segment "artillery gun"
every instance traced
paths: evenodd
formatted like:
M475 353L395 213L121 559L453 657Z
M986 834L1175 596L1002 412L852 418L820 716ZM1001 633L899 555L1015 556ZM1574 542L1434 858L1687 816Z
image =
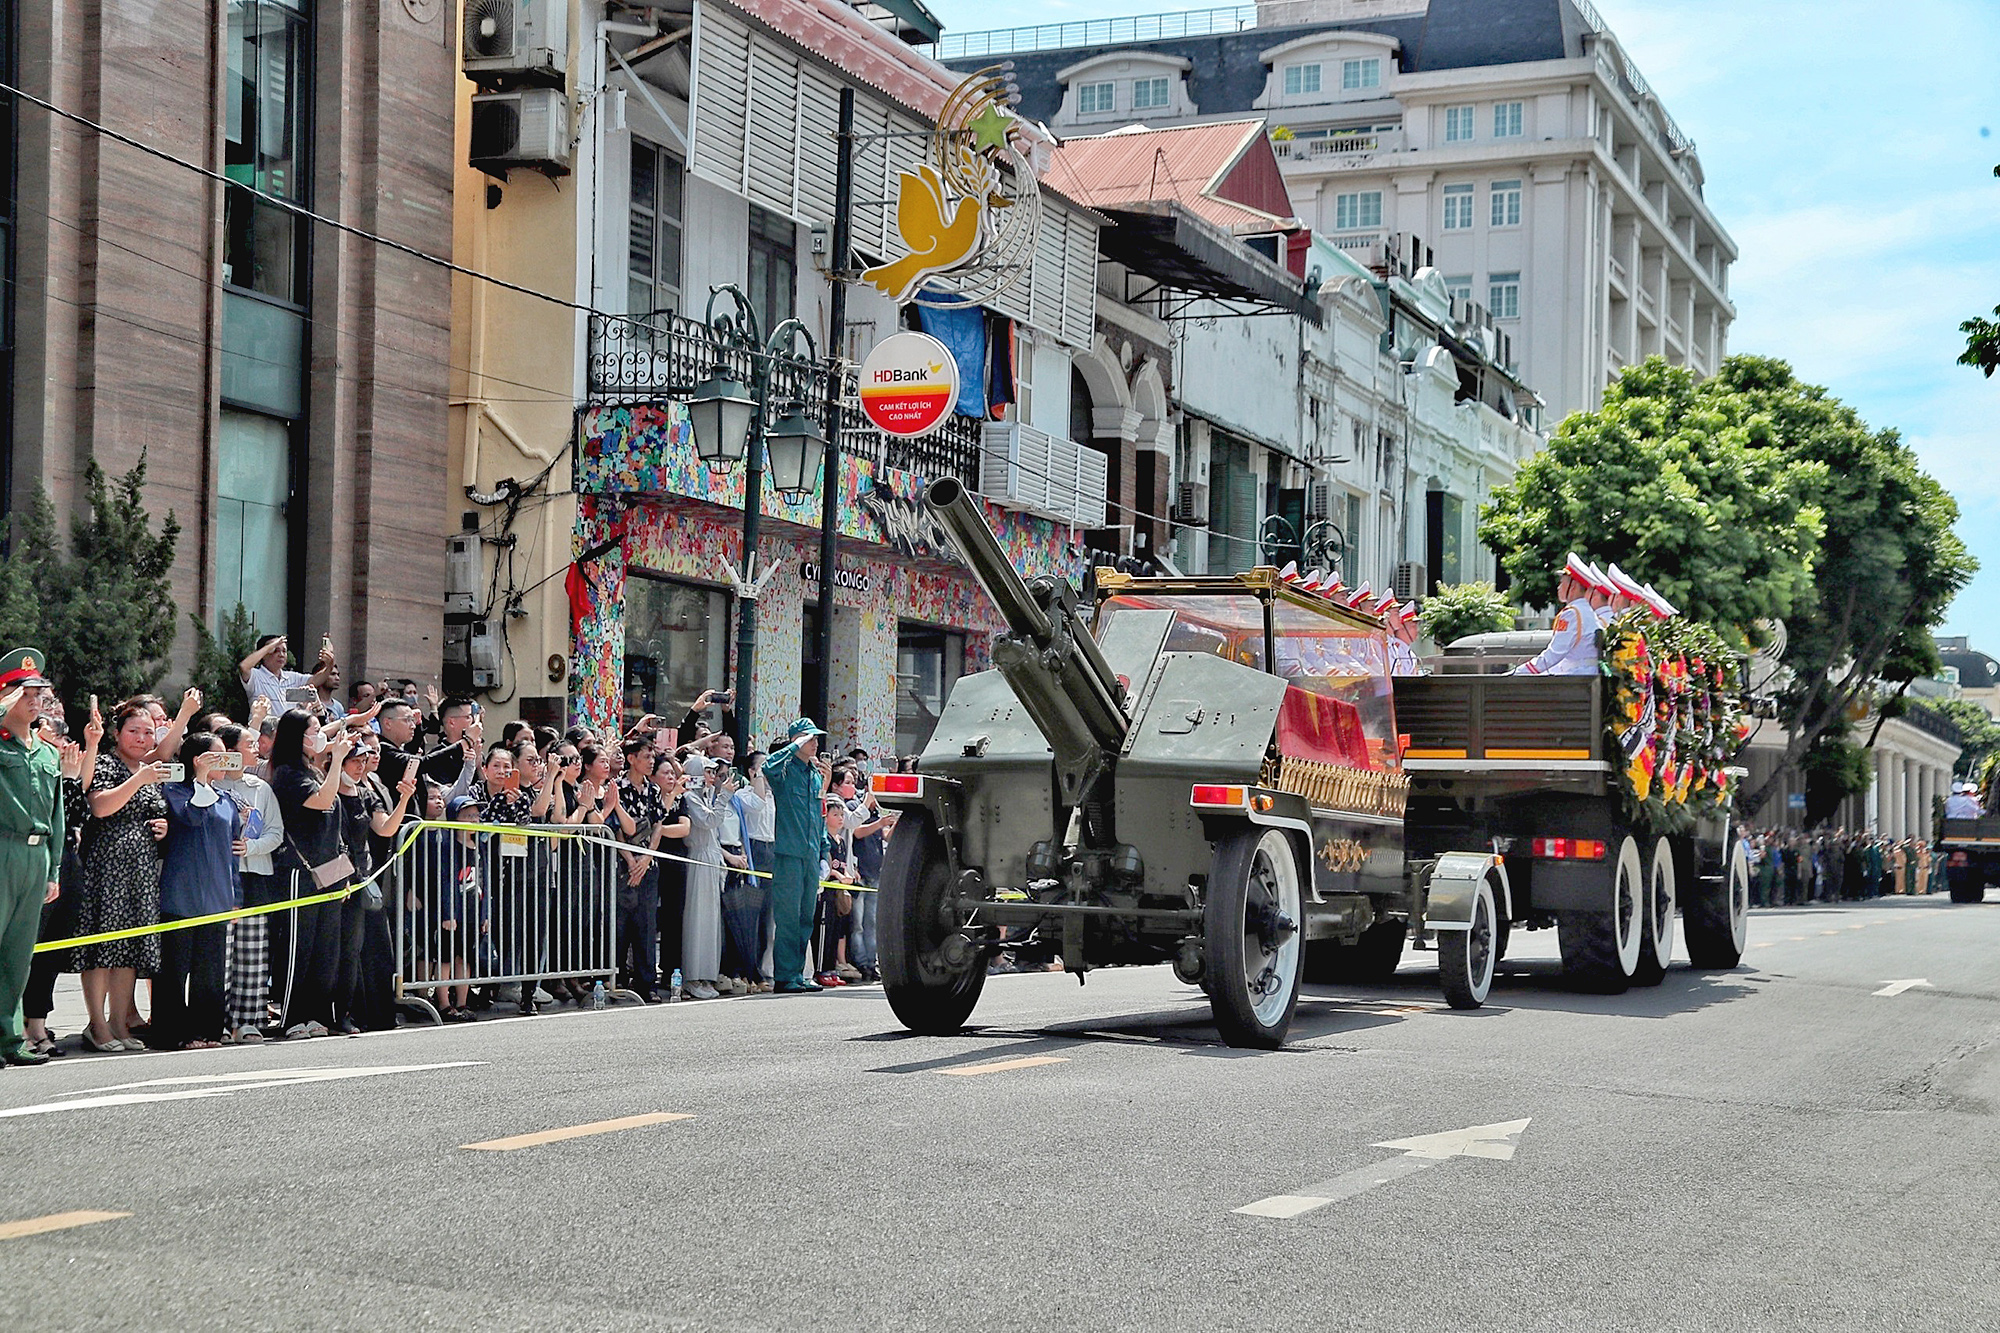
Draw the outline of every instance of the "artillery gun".
M1455 1007L1483 1004L1492 977L1505 867L1489 849L1405 857L1403 813L1407 797L1382 623L1299 590L1265 567L1232 577L1140 578L1100 570L1092 619L1063 579L1021 580L961 484L944 478L924 498L1009 626L993 646L994 669L959 679L914 773L877 775L877 797L905 810L882 867L880 958L888 1001L900 1020L915 1031L941 1035L960 1029L979 1000L988 961L1008 939L1034 932L1056 944L1066 970L1080 976L1101 965L1171 962L1178 978L1206 990L1221 1034L1231 1045L1273 1047L1283 1042L1307 973L1392 971L1410 927L1437 932L1443 989Z

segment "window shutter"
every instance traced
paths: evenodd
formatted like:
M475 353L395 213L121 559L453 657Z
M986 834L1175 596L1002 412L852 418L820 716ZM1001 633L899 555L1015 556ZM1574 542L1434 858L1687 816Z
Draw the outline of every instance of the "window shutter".
M749 34L747 28L717 6L697 6L696 105L693 171L735 193L741 190L746 169L744 99L749 80Z

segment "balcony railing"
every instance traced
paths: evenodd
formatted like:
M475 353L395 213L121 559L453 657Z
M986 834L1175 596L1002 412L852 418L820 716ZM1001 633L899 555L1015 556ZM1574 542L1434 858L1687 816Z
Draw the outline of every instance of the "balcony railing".
M1308 161L1346 158L1386 151L1397 151L1403 146L1401 132L1368 131L1307 136L1272 140L1272 146L1279 159L1287 161Z
M587 397L592 404L684 400L718 368L741 384L751 384L755 368L751 351L720 341L704 323L670 312L658 312L645 316L592 316L589 330ZM978 485L980 421L955 415L930 436L917 439L890 438L866 423L860 411L855 373L850 366L843 371L841 445L847 456L933 478L951 475L973 489ZM830 370L827 364L783 354L770 358L768 400L772 404L797 401L814 421L822 423Z

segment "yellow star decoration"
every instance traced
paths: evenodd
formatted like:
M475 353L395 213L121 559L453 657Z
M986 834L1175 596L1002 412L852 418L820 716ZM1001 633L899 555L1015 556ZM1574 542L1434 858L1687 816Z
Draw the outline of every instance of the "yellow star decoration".
M1014 117L993 102L987 101L978 114L968 121L966 128L972 133L976 149L982 151L989 149L996 151L1004 150L1007 146L1009 131Z

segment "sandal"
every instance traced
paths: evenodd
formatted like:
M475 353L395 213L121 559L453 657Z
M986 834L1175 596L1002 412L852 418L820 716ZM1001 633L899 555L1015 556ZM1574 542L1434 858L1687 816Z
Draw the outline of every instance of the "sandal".
M234 1038L236 1045L261 1044L265 1039L263 1033L257 1028L245 1025L237 1030Z

